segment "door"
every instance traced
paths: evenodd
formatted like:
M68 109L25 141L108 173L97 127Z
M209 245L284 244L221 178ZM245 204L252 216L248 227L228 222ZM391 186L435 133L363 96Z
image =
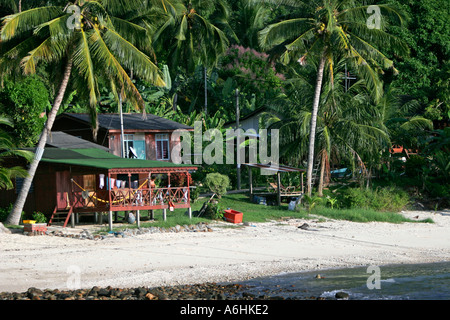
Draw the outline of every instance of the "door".
M68 208L69 204L69 200L71 189L70 183L71 183L70 179L70 175L69 171L62 171L60 172L56 172L56 182L57 208L61 210Z

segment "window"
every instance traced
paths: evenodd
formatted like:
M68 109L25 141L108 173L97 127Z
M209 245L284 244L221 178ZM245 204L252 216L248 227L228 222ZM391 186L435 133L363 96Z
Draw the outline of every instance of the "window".
M93 191L97 188L95 188L96 180L96 176L94 175L84 175L83 177L83 181L84 189L87 190Z
M169 160L169 134L156 134L155 140L156 144L156 159L159 160Z
M124 156L125 158L129 158L146 159L145 144L145 137L144 135L134 134L124 134Z

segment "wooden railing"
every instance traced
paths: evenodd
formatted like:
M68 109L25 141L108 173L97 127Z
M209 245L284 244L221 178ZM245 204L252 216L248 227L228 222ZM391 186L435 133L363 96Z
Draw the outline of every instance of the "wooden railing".
M184 207L188 207L190 203L190 192L188 187L167 187L165 188L141 188L137 189L127 188L120 188L111 190L109 195L108 190L86 191L73 192L73 207L79 209L88 209L91 211L103 209L109 211L130 210L170 208Z

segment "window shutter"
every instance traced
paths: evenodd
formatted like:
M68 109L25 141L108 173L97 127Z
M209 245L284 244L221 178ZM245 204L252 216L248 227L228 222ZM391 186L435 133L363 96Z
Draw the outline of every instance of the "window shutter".
M164 160L168 160L169 158L169 141L167 140L162 141L163 143L163 158Z
M156 141L156 154L157 152L156 156L157 160L161 160L162 158L162 141Z

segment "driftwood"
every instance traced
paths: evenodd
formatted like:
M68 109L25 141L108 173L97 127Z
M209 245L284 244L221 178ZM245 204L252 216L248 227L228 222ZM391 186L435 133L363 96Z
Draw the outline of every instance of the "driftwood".
M198 217L200 217L206 210L208 203L210 203L213 198L216 194L214 192L213 194L209 199L208 201L204 202L204 203L197 216Z

